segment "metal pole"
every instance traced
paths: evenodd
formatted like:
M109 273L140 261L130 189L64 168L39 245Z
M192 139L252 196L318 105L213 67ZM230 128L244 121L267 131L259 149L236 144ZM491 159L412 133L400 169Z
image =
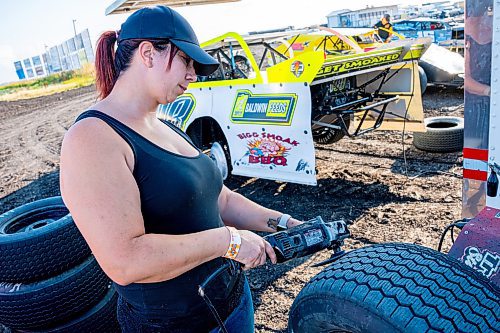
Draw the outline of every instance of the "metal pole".
M50 53L49 55L48 46L45 44L44 44L46 56L44 60L42 56L42 60L45 61L46 76L48 76L50 75L49 68L49 62L51 62Z
M76 24L75 26L76 19L71 20L73 21L74 34L73 43L75 47L75 52L77 48L77 40L76 35L77 37L76 28ZM73 58L70 54L72 53L70 51L68 57L71 64L71 69L75 69L80 67L78 66L77 68L73 62Z

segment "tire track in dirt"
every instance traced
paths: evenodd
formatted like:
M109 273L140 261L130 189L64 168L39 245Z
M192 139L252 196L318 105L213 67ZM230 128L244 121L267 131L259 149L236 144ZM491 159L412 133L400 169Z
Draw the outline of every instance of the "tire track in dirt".
M348 222L353 237L346 241L346 249L358 248L369 244L391 241L415 243L435 248L442 230L450 223L460 218L461 206L461 153L449 154L430 154L418 151L412 145L412 133L405 133L406 168L404 162L401 132L374 132L355 139L344 139L335 144L316 147L318 187L256 179L234 177L225 183L228 187L265 206L283 211L297 218L306 219L319 215L328 220L343 218ZM58 193L59 150L63 135L79 113L95 102L94 86L55 95L18 102L0 102L0 192L0 213L21 204ZM308 280L323 269L309 266L330 256L327 250L307 258L298 259L279 265L268 265L247 272L254 296L256 332L286 332L289 307L300 290ZM426 116L450 115L460 117L463 113L463 94L459 92L430 89L423 97Z
M79 113L83 111L85 107L90 106L95 100L95 94L93 89L85 88L70 92L68 98L58 97L42 97L33 99L30 104L26 101L12 102L8 103L8 111L2 109L6 104L0 105L0 130L2 137L0 144L0 180L2 184L10 184L9 190L0 187L0 198L24 187L42 175L58 170L60 148L63 135Z

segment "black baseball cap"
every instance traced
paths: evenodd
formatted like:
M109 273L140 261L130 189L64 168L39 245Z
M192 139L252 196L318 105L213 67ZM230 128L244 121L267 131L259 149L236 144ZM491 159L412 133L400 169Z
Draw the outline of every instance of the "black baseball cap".
M168 7L164 6L156 6L152 7L145 7L131 14L121 26L121 30L118 37L118 43L125 40L133 39L168 40L194 60L194 66L197 75L207 76L214 72L219 66L219 63L199 46L198 40L192 28L185 18L175 11Z

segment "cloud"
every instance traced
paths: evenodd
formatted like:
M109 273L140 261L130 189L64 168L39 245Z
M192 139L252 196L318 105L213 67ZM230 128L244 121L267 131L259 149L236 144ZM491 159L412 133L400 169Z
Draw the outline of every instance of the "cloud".
M13 48L9 45L4 44L0 44L0 83L8 82L16 80L17 78L13 62L15 61L15 54Z
M12 47L10 45L0 44L0 63L4 64L11 63L14 61L15 57L14 51Z

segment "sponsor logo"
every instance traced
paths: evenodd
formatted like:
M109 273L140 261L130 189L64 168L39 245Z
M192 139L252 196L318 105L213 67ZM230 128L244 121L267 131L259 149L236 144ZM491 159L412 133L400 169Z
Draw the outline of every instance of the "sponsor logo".
M252 133L244 133L238 134L238 138L242 140L247 140L246 145L248 150L243 158L248 155L248 160L245 164L247 163L251 165L259 164L264 165L287 166L288 161L286 157L291 149L299 145L299 142L290 138L283 138L282 136L269 133L260 133L254 132Z
M160 105L158 108L156 115L161 120L169 121L176 126L184 130L187 122L196 106L196 101L193 95L189 93L180 96L173 102L168 104Z
M462 260L465 264L474 269L482 274L486 277L491 279L491 277L497 274L500 266L500 257L497 253L486 250L481 250L476 247L470 246L464 249L464 254Z
M350 60L332 64L328 64L321 68L318 73L317 77L327 76L332 74L337 73L347 72L364 68L368 68L376 66L396 62L399 58L402 52L400 52L390 54L374 56L362 59Z
M247 90L238 90L232 109L231 116L232 123L255 124L282 125L290 126L298 97L296 94L254 94Z
M291 68L290 69L292 73L293 74L297 77L300 77L304 70L304 64L300 61L295 61L291 64Z

